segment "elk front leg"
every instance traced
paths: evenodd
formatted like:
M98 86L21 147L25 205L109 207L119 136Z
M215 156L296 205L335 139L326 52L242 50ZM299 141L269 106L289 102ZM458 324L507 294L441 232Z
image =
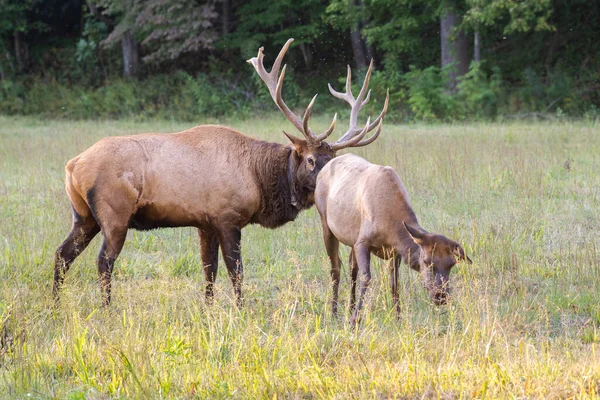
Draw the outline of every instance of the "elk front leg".
M230 278L232 282L236 298L236 305L241 309L243 302L241 287L243 279L243 268L242 264L240 243L241 239L241 229L236 227L220 231L219 241L221 246L223 258L227 268Z
M339 241L338 240L329 229L325 222L323 222L323 234L326 250L331 264L331 268L330 272L333 292L332 307L332 314L336 317L338 308L338 299L340 275Z
M218 270L218 251L219 243L217 234L212 229L199 229L198 231L200 240L201 256L206 281L205 298L207 304L212 305L214 294L213 290Z
M104 235L104 241L99 254L97 262L98 268L99 278L104 305L108 306L110 304L111 296L111 277L115 261L122 249L127 235L127 227L121 227L117 228L110 228L103 231Z
M351 319L351 325L354 327L359 320L359 313L362 308L366 291L371 281L370 264L370 251L368 246L361 244L354 245L354 251L360 274L359 281L359 290L360 290L358 302Z
M401 257L397 255L390 261L389 267L390 269L390 280L392 296L394 306L396 311L396 316L398 320L400 317L400 308L398 286L398 275L399 269L401 262Z
M356 286L358 274L358 265L356 261L356 257L352 248L349 257L349 265L351 269L351 281L350 304L350 309L351 315L355 309L356 301Z
M69 235L64 241L56 250L54 260L54 268L53 295L56 302L59 298L59 291L64 281L65 276L72 263L75 259L88 245L100 230L100 228L97 223L92 217L85 221L75 220L71 231Z

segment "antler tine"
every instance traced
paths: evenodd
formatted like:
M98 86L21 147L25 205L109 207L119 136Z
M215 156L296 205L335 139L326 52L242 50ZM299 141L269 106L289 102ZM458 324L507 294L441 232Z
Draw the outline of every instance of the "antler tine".
M335 116L330 128L318 136L313 133L308 126L308 122L316 96L313 98L305 112L302 120L290 110L283 100L282 95L282 90L286 67L284 64L280 74L279 71L283 58L294 39L290 38L280 51L272 67L270 72L267 72L263 64L264 54L264 47L259 48L257 57L247 60L248 63L252 64L259 75L268 88L272 98L280 110L286 117L305 137L308 143L313 144L318 143L328 136L332 132L335 125Z
M347 102L353 101L354 99L351 92L351 68L348 64L347 68L346 91L347 92L343 93L336 91L328 82L328 87L331 94L335 97L339 99L343 100Z
M352 147L360 147L365 146L373 142L379 135L381 133L383 120L380 120L378 126L377 124L377 129L375 133L369 138L358 143L353 145Z
M361 141L368 131L368 130L370 123L370 117L369 117L364 127L360 132L359 134L352 138L344 142L340 142L338 141L330 145L333 150L336 151L344 148L351 147L352 147L357 143Z
M280 51L275 61L274 62L271 70L270 73L273 73L274 71L278 71L275 73L278 73L282 60L294 39L290 38L285 44Z
M316 137L312 132L309 127L308 121L309 121L313 106L318 94L315 94L304 113L302 121L303 123L303 131L307 139L310 135L310 141L313 142L317 142Z
M329 128L318 136L315 135L309 127L308 121L309 121L314 103L318 95L315 95L309 104L303 116L303 131L310 135L313 143L318 143L326 139L334 130L337 118L337 113L335 114L331 124Z
M369 102L371 92L368 88L373 67L373 59L371 61L360 91L356 99L353 95L351 89L351 69L348 65L348 72L346 82L346 93L336 92L330 84L328 86L331 94L335 97L346 101L351 107L350 120L348 129L336 143L342 143L354 137L361 132L361 129L356 127L358 119L358 115L363 106ZM376 122L369 127L369 131L373 129L376 125Z
M369 89L369 92L368 90L367 95L365 99L362 103L362 106L366 105L369 102L371 94L371 89Z
M356 100L358 102L362 102L362 98L363 99L368 88L372 71L374 62L373 63L373 59L371 59L369 67L364 80L363 85Z
M385 98L384 106L381 112L377 118L372 122L369 128L369 131L373 130L386 114L388 109L389 101L389 88L386 93L386 100Z
M274 62L270 72L266 71L263 61L264 57L264 47L259 48L257 56L246 61L251 63L269 90L272 98L278 107L286 117L296 128L302 132L302 122L286 105L281 96L281 86L285 72L285 65L280 76L279 71L282 60L294 39L290 38L281 49L275 61Z
M335 126L337 119L337 113L335 113L331 124L329 128L324 132L318 136L316 138L317 141L320 142L324 140L332 133L335 128Z

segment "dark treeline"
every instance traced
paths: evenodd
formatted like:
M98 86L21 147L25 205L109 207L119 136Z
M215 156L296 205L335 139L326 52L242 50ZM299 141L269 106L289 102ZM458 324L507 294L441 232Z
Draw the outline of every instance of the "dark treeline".
M314 93L327 94L327 81L341 87L346 71L345 64L351 64L357 83L372 57L377 65L371 84L378 102L383 100L388 87L391 95L390 118L401 120L451 120L533 116L551 118L566 116L592 118L600 117L600 1L578 0L296 0L0 0L0 113L42 115L58 118L155 117L191 120L201 116L246 115L273 108L269 98L245 60L254 56L261 45L265 47L268 64L290 36L296 39L285 60L290 66L284 92L289 104L302 109ZM324 94L317 102L320 110L341 106ZM374 111L382 104L372 104Z

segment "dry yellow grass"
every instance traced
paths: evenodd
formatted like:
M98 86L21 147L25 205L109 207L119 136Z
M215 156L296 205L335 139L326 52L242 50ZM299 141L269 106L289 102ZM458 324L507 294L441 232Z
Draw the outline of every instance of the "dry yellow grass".
M385 264L377 260L363 322L356 332L349 328L346 307L337 321L330 314L329 266L321 240L320 224L314 208L278 231L252 227L243 230L246 306L240 311L233 305L231 285L222 266L219 274L214 307L205 307L202 296L203 281L196 234L192 228L131 233L116 266L112 306L102 309L94 264L100 241L96 238L68 273L63 300L58 310L51 311L52 255L70 229L70 209L63 189L64 163L103 136L151 131L178 131L189 126L166 122L60 122L0 117L0 397L9 398L360 398L592 398L600 396L600 223L600 127L589 123L532 124L485 124L422 126L386 126L379 141L356 152L374 162L394 166L403 179L423 227L461 241L475 264L457 266L451 275L455 298L446 308L431 306L416 274L404 267L400 277L402 316L397 322L392 309ZM281 117L227 123L253 136L283 142ZM340 299L348 299L348 268L344 262Z

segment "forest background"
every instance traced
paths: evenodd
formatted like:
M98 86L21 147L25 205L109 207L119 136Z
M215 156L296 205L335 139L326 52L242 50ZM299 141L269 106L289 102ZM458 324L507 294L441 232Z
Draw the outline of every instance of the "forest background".
M600 1L581 0L307 0L87 0L0 0L0 114L73 119L104 118L163 118L182 121L227 117L249 117L274 108L267 92L245 60L255 56L259 47L265 46L267 65L289 37L296 38L285 60L289 64L285 90L286 102L301 110L315 93L320 93L316 108L322 112L339 111L339 105L327 94L327 82L339 87L346 76L346 63L351 66L358 83L372 57L376 63L371 85L374 91L372 111L380 109L385 90L390 88L391 102L388 118L394 121L439 121L511 119L520 118L555 119L574 118L597 119L600 115Z

